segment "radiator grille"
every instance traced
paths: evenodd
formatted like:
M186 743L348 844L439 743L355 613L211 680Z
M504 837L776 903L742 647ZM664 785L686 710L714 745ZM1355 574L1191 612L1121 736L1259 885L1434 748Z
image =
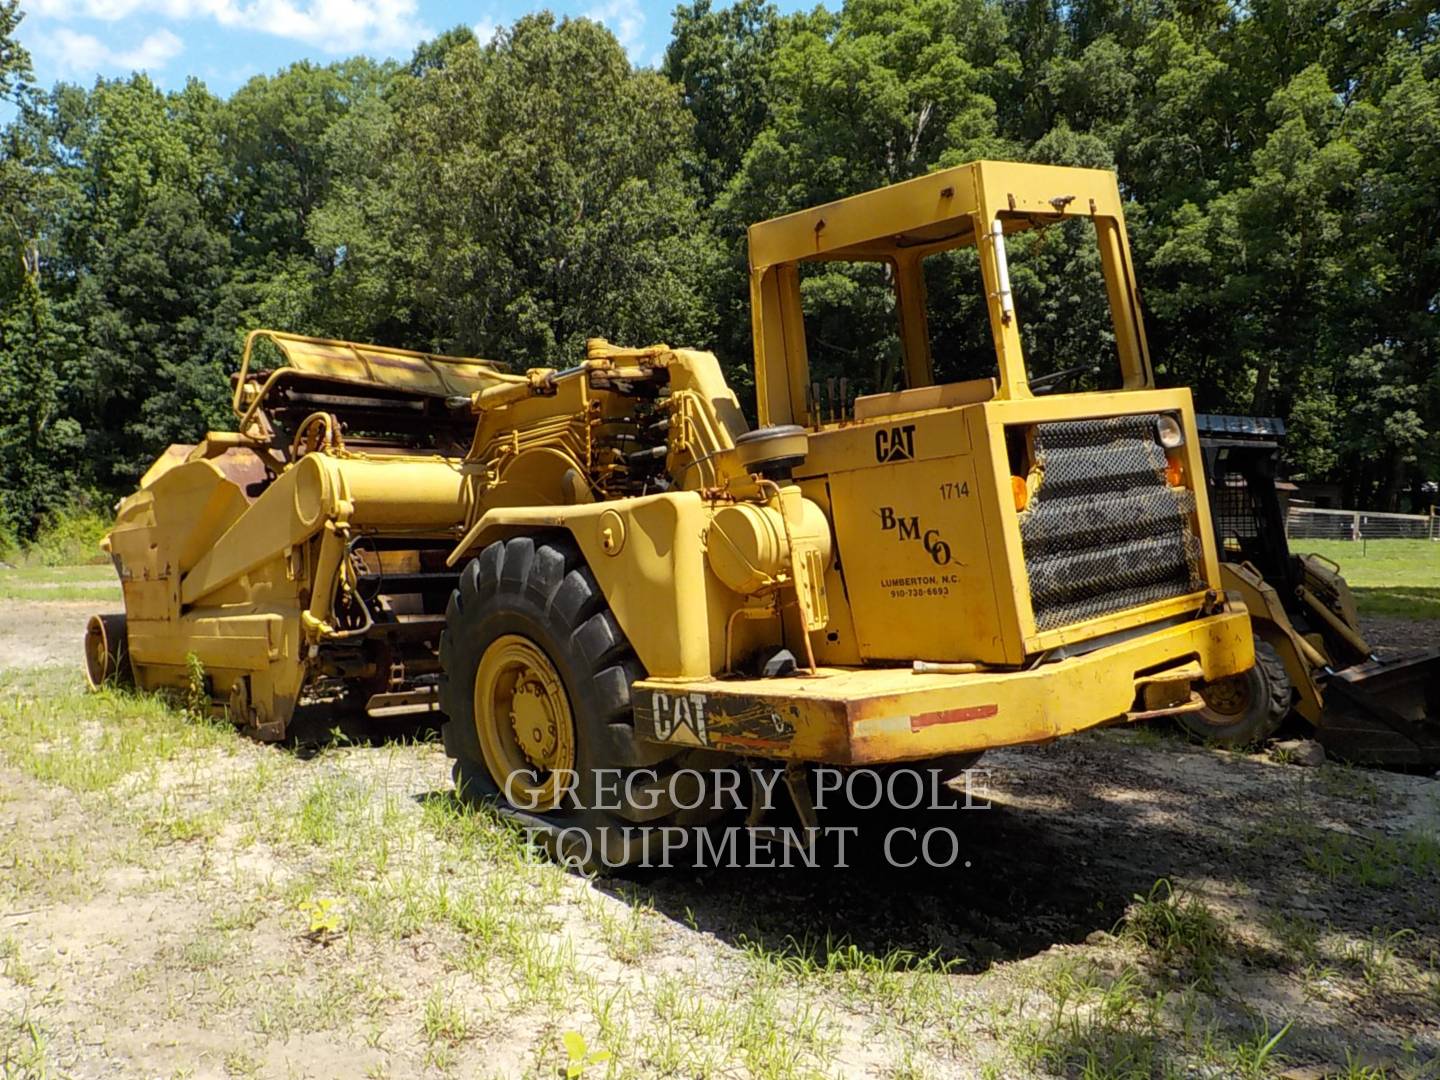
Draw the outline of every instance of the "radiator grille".
M1187 490L1171 489L1165 479L1166 457L1156 435L1156 414L1042 424L1034 428L1034 457L1042 478L1019 522L1037 629L1052 629L1201 589L1200 547L1191 525L1195 497Z

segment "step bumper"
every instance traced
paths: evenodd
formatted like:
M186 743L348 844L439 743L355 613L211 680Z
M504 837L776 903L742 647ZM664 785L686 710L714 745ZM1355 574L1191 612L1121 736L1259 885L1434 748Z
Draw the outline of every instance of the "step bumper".
M1080 656L1041 664L1029 670L962 674L917 674L909 668L820 668L816 674L769 679L640 680L634 687L636 733L643 739L668 745L706 748L754 757L848 765L906 761L1046 741L1089 728L1167 711L1156 702L1175 702L1173 711L1183 711L1190 697L1186 683L1199 676L1211 680L1246 671L1253 663L1252 629L1245 609L1232 605L1227 611L1160 629Z

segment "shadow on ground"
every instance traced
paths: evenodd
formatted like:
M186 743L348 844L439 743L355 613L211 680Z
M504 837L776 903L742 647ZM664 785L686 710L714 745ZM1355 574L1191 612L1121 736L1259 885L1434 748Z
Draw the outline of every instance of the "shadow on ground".
M844 844L844 865L836 865L838 847L821 850L818 867L723 867L694 870L628 870L597 884L629 898L638 891L657 911L736 946L757 946L767 952L800 953L823 965L829 950L848 945L877 957L899 952L977 974L996 962L1033 955L1058 943L1082 941L1091 931L1112 929L1133 894L1147 891L1155 878L1139 866L1097 875L1082 845L1054 832L1040 816L1000 804L987 810L868 815ZM922 854L928 839L933 865L927 865Z
M418 742L439 741L443 714L435 713L405 715L388 720L369 717L360 712L340 712L328 703L298 706L289 724L283 744L291 752L304 760L335 746L359 745L377 747L396 742Z
M1314 789L1315 773L1175 747L1175 755L1148 753L1129 761L1126 746L1108 735L995 753L981 763L990 770L991 809L866 814L864 832L847 845L845 867L630 869L597 883L614 894L644 899L670 918L736 945L805 953L822 962L827 948L848 944L878 956L897 951L949 963L971 973L1115 928L1133 898L1147 894L1159 879L1207 880L1239 898L1253 920L1273 911L1363 935L1378 927L1411 929L1402 947L1419 957L1440 943L1440 890L1433 888L1437 869L1397 867L1394 886L1356 889L1349 864L1327 868L1319 862L1331 834L1318 824L1328 809L1345 804L1335 793ZM890 850L904 862L916 856L927 830L936 830L933 852L945 866L895 865L885 857L884 838L898 828ZM1420 901L1410 886L1431 882Z

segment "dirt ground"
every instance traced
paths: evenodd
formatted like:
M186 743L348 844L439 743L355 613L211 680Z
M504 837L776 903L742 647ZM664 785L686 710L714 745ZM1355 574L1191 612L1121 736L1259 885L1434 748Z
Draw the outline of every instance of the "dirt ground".
M894 869L873 844L856 843L845 869L637 870L592 881L527 856L509 828L454 803L445 756L433 739L307 751L255 744L151 702L79 691L80 629L92 603L12 602L0 628L0 808L0 1077L439 1076L643 1076L1118 1076L1440 1077L1440 779L1330 766L1311 768L1191 746L1162 729L1112 730L986 755L974 780L989 809L874 815L868 837L898 826L960 837L948 869Z
M97 608L93 601L34 601L12 600L6 602L0 620L0 668L30 668L49 665L83 665L83 637L85 622Z

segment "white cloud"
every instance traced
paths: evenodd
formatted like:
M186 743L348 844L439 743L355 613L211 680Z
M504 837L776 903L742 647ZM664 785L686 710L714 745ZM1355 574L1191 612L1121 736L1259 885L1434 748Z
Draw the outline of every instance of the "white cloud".
M138 69L161 68L184 50L184 44L180 37L167 29L162 28L146 36L135 49L114 54L120 66Z
M488 17L482 17L472 26L472 30L479 44L483 46L489 44L500 30L498 22Z
M634 65L639 63L645 22L645 15L636 0L608 0L604 4L590 8L584 13L585 17L604 24L613 32Z
M418 0L29 0L27 6L31 14L61 20L84 18L112 22L143 13L178 19L212 19L225 28L252 30L299 41L337 53L363 48L405 47L432 33L418 18Z
M169 30L161 29L149 34L134 48L114 48L95 36L76 32L62 26L39 41L36 51L53 62L62 74L88 75L100 71L158 70L183 51L183 41Z

